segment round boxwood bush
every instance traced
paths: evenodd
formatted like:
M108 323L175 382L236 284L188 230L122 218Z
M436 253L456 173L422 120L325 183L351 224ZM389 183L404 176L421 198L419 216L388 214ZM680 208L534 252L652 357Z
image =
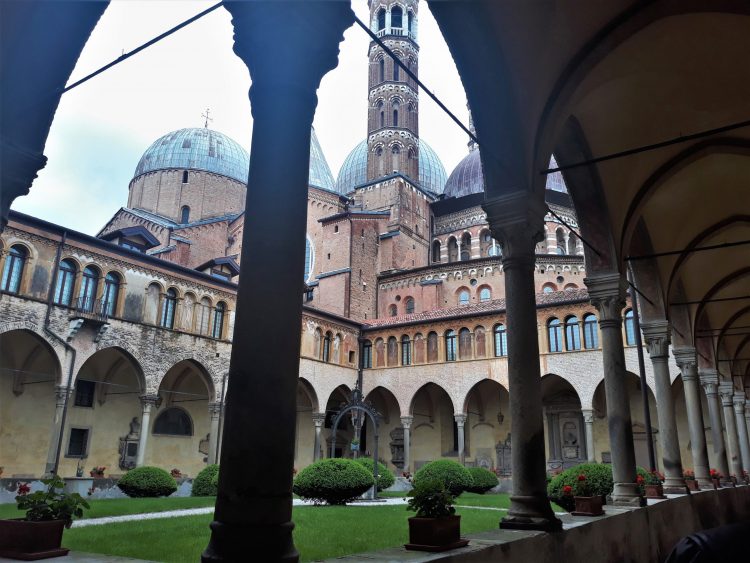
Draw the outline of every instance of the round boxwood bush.
M429 463L424 466L415 473L413 479L413 484L416 487L420 481L427 479L440 479L453 497L458 496L473 485L473 480L468 470L456 461L448 460L438 460Z
M215 464L207 466L199 472L197 476L194 478L192 486L191 496L217 496L217 490L219 465Z
M117 485L124 493L130 497L156 497L169 496L177 490L177 485L175 479L166 471L160 468L147 466L143 466L130 470L118 481Z
M496 474L483 467L473 467L467 469L472 479L472 485L466 490L474 493L483 494L497 486L499 482Z
M350 459L328 458L317 462L301 470L294 481L293 492L303 499L312 500L317 503L325 502L331 505L343 505L356 499L369 489L374 483L372 472L367 470L362 464Z
M395 482L395 478L391 471L382 463L378 461L378 491L382 491L392 486ZM369 457L357 457L356 462L362 464L372 475L373 469L373 460Z
M564 495L563 488L567 485L571 486L575 492L578 481L578 476L582 474L586 476L586 483L592 495L609 495L613 489L613 480L611 464L585 463L568 469L553 477L548 486L548 495L550 499L569 512L574 510L575 502L572 495Z

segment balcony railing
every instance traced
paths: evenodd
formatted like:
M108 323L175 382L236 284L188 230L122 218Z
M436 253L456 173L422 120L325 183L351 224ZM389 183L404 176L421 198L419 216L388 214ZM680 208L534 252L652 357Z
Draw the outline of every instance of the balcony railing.
M416 42L416 34L404 28L390 27L392 28L386 28L376 31L376 36L379 38L383 37L387 35L404 36L408 36L412 40Z
M107 302L101 299L95 299L87 297L78 297L74 304L74 313L70 316L77 318L82 318L92 320L99 322L106 322L109 316Z

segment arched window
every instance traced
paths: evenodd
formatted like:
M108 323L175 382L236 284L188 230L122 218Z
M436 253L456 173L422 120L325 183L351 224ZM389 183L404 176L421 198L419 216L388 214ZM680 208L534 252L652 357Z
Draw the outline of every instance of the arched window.
M79 301L78 308L84 311L93 312L95 302L99 277L99 271L96 267L90 266L84 268L79 296Z
M625 317L624 322L625 327L626 345L631 346L635 346L636 342L635 327L633 313L632 309L628 309L625 313Z
M445 334L445 347L446 361L454 361L457 359L456 338L456 333L452 330L448 330Z
M313 246L309 238L306 238L305 262L305 266L304 281L307 282L310 278L313 272L314 258L314 251Z
M55 293L55 303L65 306L69 306L71 302L77 267L75 263L71 260L66 260L61 261L58 272L57 283Z
M20 245L16 245L11 247L6 258L5 264L3 269L2 282L0 286L0 290L10 293L19 293L24 266L28 255L26 248Z
M403 24L403 12L401 7L396 6L391 9L391 28L402 28Z
M180 223L185 224L189 222L190 213L190 209L189 206L182 206L181 211L181 218Z
M462 235L461 242L461 260L464 261L471 259L471 250L472 238L470 233L466 232Z
M415 16L413 11L409 10L407 13L408 31L413 34L415 21Z
M545 283L542 289L543 293L547 294L550 293L557 291L557 285L556 287L553 283L547 282L549 283Z
M390 317L394 317L397 316L397 307L395 304L391 304L388 308L388 314Z
M393 115L392 126L394 127L398 127L399 125L399 104L394 102L393 107ZM394 150L398 148L394 146ZM394 151L394 155L398 153Z
M378 72L379 82L383 82L384 81L385 71L385 63L384 58L381 58L378 63Z
M384 173L385 165L385 160L383 157L383 149L379 147L376 151L378 166L378 172L381 177ZM383 112L381 112L381 124L383 121Z
M182 176L182 183L184 184L188 183L189 179L189 172L186 170L184 170ZM191 146L185 147L183 144L183 148L188 148Z
M485 302L490 300L491 298L491 291L489 288L485 287L480 290L479 298L480 296L480 302Z
M494 327L493 331L494 335L494 352L496 357L507 356L507 332L505 327L503 324L499 324Z
M448 262L454 262L458 260L458 247L457 240L451 236L448 240Z
M332 334L330 331L328 333L327 331L323 340L322 353L322 359L325 363L330 361L330 353Z
M566 247L563 230L559 227L556 231L556 237L557 247L556 251L558 255L564 255L566 252Z
M407 366L411 365L412 361L411 346L411 342L408 335L403 335L401 339L401 357L403 366Z
M407 297L404 302L405 308L405 313L408 314L413 314L415 310L415 301L413 297Z
M565 320L566 342L566 348L568 351L581 350L580 328L578 322L578 318L575 316L570 316Z
M459 355L460 359L471 359L473 355L472 350L472 336L471 331L467 328L460 328L458 337L459 351Z
M441 260L441 245L440 241L436 240L432 242L432 261L438 264Z
M387 366L394 366L398 365L398 341L395 336L390 336L387 341Z
M563 349L562 338L562 327L560 321L556 318L552 318L547 323L549 346L549 352L561 352Z
M461 305L468 305L470 300L470 294L468 289L464 289L459 292L458 300L458 304Z
M593 314L587 314L583 316L584 347L587 349L594 349L598 347L598 322L597 317Z
M120 284L121 280L119 274L110 271L105 277L105 282L103 298L103 312L108 316L114 316L116 312Z
M392 171L396 172L400 170L399 161L400 149L396 144L392 148ZM397 119L397 110L394 110L394 115Z
M192 421L188 413L181 408L175 407L169 407L158 415L154 423L153 434L158 435L189 436L193 436L193 426ZM142 430L147 432L147 429Z
M394 57L393 64L393 81L399 81L400 79L400 67L397 61Z
M567 254L571 255L575 255L576 253L576 234L571 231L569 234L567 249Z
M165 328L172 329L174 325L175 313L177 297L177 293L175 289L169 288L165 294L162 306L162 312L159 325Z
M211 301L206 297L201 299L199 307L198 306L197 325L198 333L202 335L208 335L209 331L209 325L211 313Z
M492 244L488 249L487 254L491 257L501 257L502 255L502 250L499 244L493 239Z
M363 342L362 355L362 364L363 368L367 369L372 368L372 344L370 340L366 340Z
M216 306L214 311L214 315L212 331L212 337L216 339L221 339L223 332L224 319L226 308L225 302L218 302Z
M385 9L380 9L377 15L377 30L379 31L385 29L386 13Z

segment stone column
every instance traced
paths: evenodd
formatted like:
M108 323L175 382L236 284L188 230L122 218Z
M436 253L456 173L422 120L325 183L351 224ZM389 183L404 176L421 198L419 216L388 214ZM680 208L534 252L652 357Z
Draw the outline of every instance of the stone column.
M542 530L549 531L560 530L562 525L553 512L546 492L546 467L541 383L534 279L536 243L543 238L545 206L543 201L524 191L513 193L487 201L483 204L493 236L500 241L503 251L502 261L505 280L507 326L512 327L507 333L510 406L513 428L511 436L513 487L508 513L500 523L500 528Z
M465 463L465 435L464 431L465 427L465 423L467 418L467 414L455 414L454 417L457 427L457 433L458 451L459 461L463 466Z
M640 323L654 371L654 375L660 440L665 474L664 491L671 494L689 494L689 490L684 480L674 406L671 389L671 383L668 364L671 328L667 320L654 320Z
M55 471L55 464L57 457L58 448L60 447L62 418L66 402L72 393L72 389L65 386L55 385L55 412L50 431L50 438L47 459L45 469L45 475L49 475ZM59 474L59 467L57 471Z
M315 428L314 450L313 455L313 462L318 461L321 457L321 444L322 430L326 416L326 412L320 413L312 413L312 418Z
M702 412L697 367L696 349L692 347L673 348L673 354L680 369L683 384L686 406L694 471L696 480L701 488L711 489L712 485L709 475L709 466L705 433L705 429Z
M622 332L622 310L625 305L625 292L626 282L618 272L606 274L600 274L584 279L591 301L599 313L599 325L600 329L608 425L614 484L612 495L612 504L624 506L640 506L643 502L636 481L636 468L630 407L626 381L626 374Z
M142 408L141 426L136 463L137 467L143 466L144 462L147 444L150 433L150 418L152 407L155 405L159 398L158 396L150 395L143 395L140 397Z
M234 28L234 51L250 69L252 84L250 91L253 127L246 207L250 219L244 225L240 279L234 328L234 341L242 344L232 348L225 411L219 487L210 541L202 556L202 562L245 561L251 552L253 560L295 562L300 558L292 539L292 484L294 463L302 301L299 297L304 266L311 128L317 101L316 93L323 75L336 66L342 33L355 22L350 3L310 1L306 2L228 2L223 5L231 14ZM274 271L274 290L285 299L268 299L267 283L258 271Z
M401 421L404 433L403 434L403 445L404 449L403 470L405 472L410 472L410 466L411 462L410 455L410 431L413 420L413 416L402 416Z
M718 392L718 373L712 369L701 369L699 371L700 382L703 387L707 398L712 434L713 450L716 464L715 468L722 474L724 479L728 479L729 471L729 467L727 461L727 456L721 417L721 407Z
M747 430L749 441L750 439L750 400L749 400L745 402L744 414Z
M733 396L733 403L736 421L737 432L738 434L739 448L741 456L741 463L743 470L750 474L750 444L748 441L748 434L744 416L746 401L745 394L741 392L735 392ZM742 479L742 472L737 474L738 479Z
M594 417L592 409L582 409L582 413L585 426L585 434L586 444L587 460L590 462L595 462L594 440L593 429L593 419Z
M219 441L219 424L223 405L219 402L212 402L208 404L210 420L209 451L207 458L208 458L208 464L214 464L218 463L217 453Z
M739 442L733 406L734 387L732 382L723 381L719 383L719 393L723 410L725 426L727 438L727 449L730 472L739 478L742 473L742 464L740 456Z

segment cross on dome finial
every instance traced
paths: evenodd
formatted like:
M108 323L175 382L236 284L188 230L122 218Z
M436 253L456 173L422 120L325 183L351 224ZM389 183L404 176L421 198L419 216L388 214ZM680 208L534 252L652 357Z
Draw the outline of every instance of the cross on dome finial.
M208 128L208 123L209 121L213 121L213 118L210 118L210 108L205 109L205 113L201 115L201 116L205 118L204 128Z

